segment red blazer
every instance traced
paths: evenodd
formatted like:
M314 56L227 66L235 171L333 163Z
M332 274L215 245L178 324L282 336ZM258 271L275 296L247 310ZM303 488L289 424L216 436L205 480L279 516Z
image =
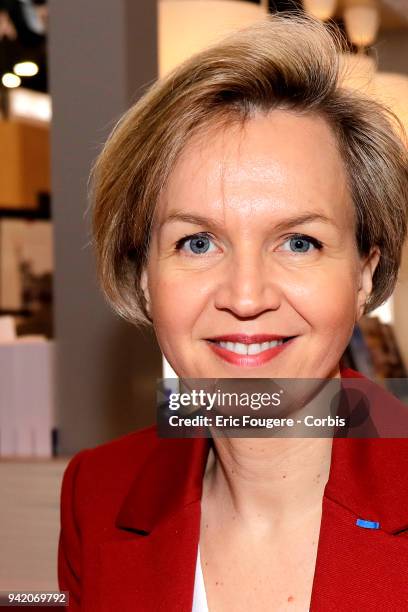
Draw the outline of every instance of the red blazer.
M94 448L83 450L72 458L64 474L61 497L61 528L59 544L58 571L60 589L70 591L70 610L93 612L191 612L199 536L202 480L211 440L204 438L164 439L158 437L155 425ZM358 439L334 438L329 479L326 485L322 505L322 517L311 601L311 612L376 612L380 610L406 612L408 608L408 536L408 499L408 439ZM381 523L379 529L370 529L355 525L358 518ZM344 370L342 376L361 376L353 371Z

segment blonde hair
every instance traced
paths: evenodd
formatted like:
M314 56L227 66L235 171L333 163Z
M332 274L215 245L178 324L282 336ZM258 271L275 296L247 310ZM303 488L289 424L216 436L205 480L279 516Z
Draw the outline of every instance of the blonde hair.
M373 280L373 290L365 311L369 312L385 301L392 292L396 282L407 225L408 166L406 147L395 129L395 117L386 109L364 95L342 88L339 81L339 53L345 44L336 32L311 17L291 14L273 14L268 19L231 35L223 41L192 57L162 80L157 81L119 121L106 143L93 168L91 205L93 235L99 280L109 302L120 315L136 324L150 324L140 283L141 272L147 260L151 224L157 200L181 151L194 133L218 120L245 120L256 112L268 112L276 108L315 113L327 120L335 133L345 165L356 214L356 242L361 255L368 254L373 246L378 245L382 253Z

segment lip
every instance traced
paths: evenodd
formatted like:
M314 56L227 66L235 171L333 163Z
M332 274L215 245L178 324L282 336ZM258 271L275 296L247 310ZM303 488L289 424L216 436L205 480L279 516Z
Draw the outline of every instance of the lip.
M213 341L207 340L207 344L214 353L228 363L241 367L255 367L263 365L280 354L296 339L296 336L278 346L270 348L255 355L240 355L218 345ZM230 340L230 338L235 338L238 336L227 336L228 340L224 341L242 342L242 340ZM269 340L279 339L283 336L273 337L269 336ZM253 336L250 338L259 337L265 337L263 336ZM256 341L252 340L252 344Z
M250 345L248 344L261 343L271 341L279 340L287 338L291 338L291 336L278 335L270 334L257 334L253 335L241 334L227 334L206 339L210 341L225 342L229 342L240 343Z

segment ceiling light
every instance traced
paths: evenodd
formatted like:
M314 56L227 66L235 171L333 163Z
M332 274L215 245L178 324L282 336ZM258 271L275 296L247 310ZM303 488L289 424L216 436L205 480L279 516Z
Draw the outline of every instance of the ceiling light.
M20 77L12 73L5 73L2 77L2 83L5 87L10 88L15 88L20 86L21 82L21 81Z
M378 32L380 21L378 6L369 0L361 0L361 2L354 4L345 7L343 15L347 34L351 42L360 48L364 48L373 44L376 38Z
M324 21L328 20L334 15L336 7L337 0L303 0L303 5L307 13L320 19Z
M14 119L23 120L30 123L41 124L50 124L52 114L51 99L49 94L41 93L20 87L9 93L8 105L9 115L10 119Z
M38 66L35 62L29 61L25 61L15 64L14 69L13 68L15 74L21 77L31 77L37 74L39 70Z

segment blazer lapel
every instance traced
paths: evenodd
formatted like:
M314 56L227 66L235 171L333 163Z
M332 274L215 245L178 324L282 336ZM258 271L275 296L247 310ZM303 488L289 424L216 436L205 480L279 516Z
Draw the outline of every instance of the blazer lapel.
M101 545L101 612L107 612L112 610L149 612L153 610L171 612L190 611L192 606L196 561L200 528L202 483L210 445L210 439L161 439L153 457L136 478L122 506L117 518L118 537Z
M344 612L388 610L402 611L408 609L408 510L406 505L408 494L408 439L333 439L331 473L324 492L322 518L310 608L312 612ZM378 528L367 528L356 524L357 519L378 523Z
M171 612L191 611L200 520L200 502L196 501L177 512L167 521L147 536L137 535L125 540L108 542L102 545L101 558L101 605L99 609L103 612L118 610L125 612L129 611L148 612L156 611Z
M388 610L403 611L408 609L408 440L404 438L361 438L334 438L329 478L324 491L321 525L310 610L314 612L344 612ZM389 411L394 407L398 410L402 405L380 387L365 379L365 389L370 397L372 414ZM364 378L352 370L343 370L342 378ZM356 525L357 519L369 520L368 527ZM406 430L406 416L403 424Z

